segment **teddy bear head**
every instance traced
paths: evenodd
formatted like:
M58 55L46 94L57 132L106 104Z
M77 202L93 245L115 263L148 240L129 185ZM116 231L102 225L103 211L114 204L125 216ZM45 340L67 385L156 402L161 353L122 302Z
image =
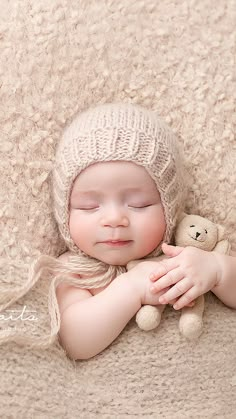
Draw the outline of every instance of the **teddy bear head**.
M197 247L204 250L210 251L214 249L218 241L221 240L223 233L223 228L220 226L203 217L196 215L191 215L183 214L183 218L179 223L176 230L175 235L175 244L179 246L192 246Z

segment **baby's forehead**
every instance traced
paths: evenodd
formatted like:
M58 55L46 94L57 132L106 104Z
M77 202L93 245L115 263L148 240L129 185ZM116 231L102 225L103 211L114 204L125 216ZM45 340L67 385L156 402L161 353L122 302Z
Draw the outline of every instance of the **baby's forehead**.
M129 161L108 161L104 162L98 162L89 166L80 173L76 178L73 185L72 191L85 192L90 190L92 191L101 189L105 191L120 190L126 190L129 192L147 191L153 192L157 191L156 184L146 169L142 166Z

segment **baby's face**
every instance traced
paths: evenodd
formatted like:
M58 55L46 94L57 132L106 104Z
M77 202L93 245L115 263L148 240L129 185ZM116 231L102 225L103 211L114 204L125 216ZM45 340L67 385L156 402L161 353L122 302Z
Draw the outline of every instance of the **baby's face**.
M77 178L74 183L70 199L70 215L69 224L70 234L77 247L87 254L110 265L126 265L129 261L142 258L154 250L160 243L163 238L166 226L162 204L155 183L144 168L131 162L121 161L108 161L94 164L86 168Z

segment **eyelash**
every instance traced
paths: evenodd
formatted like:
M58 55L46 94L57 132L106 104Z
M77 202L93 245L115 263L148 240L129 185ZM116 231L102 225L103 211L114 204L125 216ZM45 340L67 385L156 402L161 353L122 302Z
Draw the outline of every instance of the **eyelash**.
M90 211L98 209L100 207L95 207L93 208L78 208L79 210L84 211Z
M133 206L129 205L128 208L141 209L150 207L153 204L147 204L149 205L144 205L139 207L137 206ZM90 211L98 209L100 207L95 207L93 208L78 208L79 210L86 211Z
M151 206L151 204L147 204L149 205L137 206L131 206L131 205L127 207L131 208L140 209L146 208Z

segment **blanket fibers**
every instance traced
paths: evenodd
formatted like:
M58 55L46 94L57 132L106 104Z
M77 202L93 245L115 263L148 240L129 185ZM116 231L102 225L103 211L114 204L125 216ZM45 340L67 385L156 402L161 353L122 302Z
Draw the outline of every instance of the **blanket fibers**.
M0 89L1 181L0 208L1 242L0 251L1 287L17 287L26 280L30 263L41 253L57 256L65 250L57 231L52 215L50 195L50 174L56 145L63 129L76 113L98 103L121 101L136 103L157 111L175 131L185 156L185 164L189 172L190 190L187 201L187 210L207 217L224 225L234 248L236 244L235 219L236 145L233 135L235 116L234 60L235 56L235 0L129 0L23 0L1 0L0 29ZM179 312L166 308L160 327L152 332L141 332L133 319L114 343L101 354L90 360L73 362L67 357L58 342L45 351L18 346L12 342L0 346L0 418L7 418L161 418L236 418L236 345L235 340L236 320L235 311L226 307L209 293L204 318L204 332L196 343L188 343L178 333ZM49 333L50 326L47 311L47 294L50 281L45 277L29 293L7 310L25 311L20 319L7 319L7 315L14 313L5 310L0 322L1 329L12 328L22 334Z

